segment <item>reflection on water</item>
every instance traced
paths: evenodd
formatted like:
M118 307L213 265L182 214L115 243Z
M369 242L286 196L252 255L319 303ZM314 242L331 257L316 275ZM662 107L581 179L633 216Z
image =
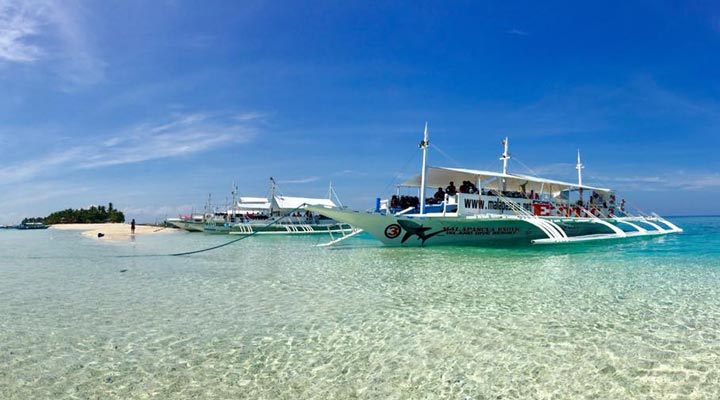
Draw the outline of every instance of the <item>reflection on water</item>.
M396 249L374 246L370 239L359 240L360 247L338 250L313 247L318 238L251 238L213 252L186 257L118 258L114 255L170 253L218 244L228 238L178 233L109 244L81 237L75 232L0 232L0 397L5 399L52 398L289 398L578 398L717 398L720 393L720 219L676 219L688 231L680 236L568 246L507 249L446 248Z

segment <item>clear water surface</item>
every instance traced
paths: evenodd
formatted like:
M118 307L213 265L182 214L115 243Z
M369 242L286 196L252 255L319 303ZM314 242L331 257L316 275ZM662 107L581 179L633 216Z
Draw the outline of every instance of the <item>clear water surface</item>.
M357 239L353 247L334 250L313 246L326 238L254 237L211 252L185 257L146 257L140 256L203 248L226 241L229 237L181 233L139 237L134 241L105 243L66 231L0 231L0 399L119 399L246 398L250 399L361 398L404 399L550 399L583 398L611 399L720 398L720 217L671 219L687 231L680 235L598 243L506 249L454 248L383 248L370 239Z

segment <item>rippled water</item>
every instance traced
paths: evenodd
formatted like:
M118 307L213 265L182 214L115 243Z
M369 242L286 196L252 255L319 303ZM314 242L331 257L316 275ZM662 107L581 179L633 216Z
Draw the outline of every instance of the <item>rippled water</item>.
M254 237L209 253L192 256L119 258L114 256L167 253L206 247L224 242L228 237L178 233L139 237L133 242L103 243L66 231L0 232L0 399L81 398L198 398L203 399L396 398L489 399L530 398L642 398L720 398L720 218L675 218L687 231L681 235L603 243L508 249L445 248L402 249L377 247L372 239L358 239L352 248L332 250L313 246L322 238Z

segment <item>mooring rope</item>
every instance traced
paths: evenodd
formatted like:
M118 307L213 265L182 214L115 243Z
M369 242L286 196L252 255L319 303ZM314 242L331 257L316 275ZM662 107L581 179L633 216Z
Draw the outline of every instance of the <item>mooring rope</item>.
M210 251L227 246L256 235L260 231L254 230L252 232L222 244L202 249L177 253L161 254L150 254L128 255L118 255L117 258L126 258L149 257L171 257L191 255ZM277 219L262 227L264 229L274 225L299 210L307 204L304 203Z

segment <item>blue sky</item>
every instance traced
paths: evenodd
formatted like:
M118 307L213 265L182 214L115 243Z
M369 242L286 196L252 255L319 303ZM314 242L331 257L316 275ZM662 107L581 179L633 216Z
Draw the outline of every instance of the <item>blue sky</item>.
M244 195L266 195L270 175L276 177L284 194L323 197L331 180L344 203L359 210L372 207L374 198L392 193L392 183L419 170L418 142L427 119L431 135L430 165L499 169L500 139L509 135L513 157L509 170L527 174L526 166L546 177L574 180L575 149L582 150L586 183L612 187L640 209L672 215L715 214L720 194L720 163L716 155L720 142L720 2L606 2L590 5L573 2L388 2L376 5L361 2L171 1L0 1L0 223L18 222L23 216L45 215L53 210L113 202L130 216L147 222L202 206L208 194L224 201L234 180Z

